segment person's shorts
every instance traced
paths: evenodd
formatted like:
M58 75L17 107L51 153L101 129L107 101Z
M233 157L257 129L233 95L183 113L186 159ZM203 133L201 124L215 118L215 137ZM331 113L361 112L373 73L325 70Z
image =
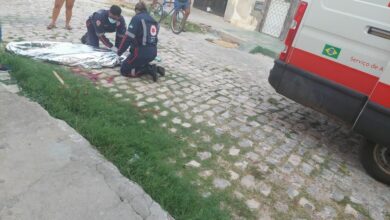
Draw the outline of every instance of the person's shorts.
M183 10L190 8L190 2L189 0L182 2L179 0L175 0L174 3L175 10L176 10L185 9Z

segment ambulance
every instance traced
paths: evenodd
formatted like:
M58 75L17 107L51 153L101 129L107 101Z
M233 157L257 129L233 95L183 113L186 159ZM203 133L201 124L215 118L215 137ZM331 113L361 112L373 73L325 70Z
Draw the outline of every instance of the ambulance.
M277 92L295 101L325 114L331 115L344 121L354 130L367 138L367 143L361 150L361 161L363 166L370 175L379 181L390 184L390 0L306 0L300 1L290 29L285 40L285 49L280 55L270 73L269 82Z

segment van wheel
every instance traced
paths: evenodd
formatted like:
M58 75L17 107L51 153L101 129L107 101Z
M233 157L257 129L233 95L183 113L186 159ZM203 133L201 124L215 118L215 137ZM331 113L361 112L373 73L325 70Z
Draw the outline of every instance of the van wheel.
M361 160L362 164L365 169L373 178L386 184L390 185L390 147L383 146L378 144L369 143L365 146L363 146L360 152Z

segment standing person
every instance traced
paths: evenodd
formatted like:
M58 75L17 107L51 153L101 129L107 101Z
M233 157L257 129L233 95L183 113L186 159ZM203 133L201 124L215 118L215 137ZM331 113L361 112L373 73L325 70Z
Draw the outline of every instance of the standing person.
M136 4L135 9L136 15L132 18L125 36L122 41L118 49L118 55L123 54L131 44L130 55L122 62L121 69L121 75L135 77L139 76L145 71L152 75L154 81L157 81L157 69L155 65L147 65L154 60L157 55L157 48L159 27L158 23L148 14L146 6L144 2L140 2ZM160 74L164 74L160 72L162 70L159 70Z
M81 43L89 45L95 47L99 47L99 41L101 41L106 47L111 49L112 51L117 52L117 49L123 38L126 32L126 25L123 16L121 16L121 11L122 11L120 7L116 5L112 5L109 10L100 10L94 13L88 18L86 23L87 27L87 32L81 39ZM108 32L109 33L116 32L115 46L114 46L104 34Z
M65 1L66 3L66 20L65 27L67 30L71 30L73 28L70 26L70 22L72 15L72 11L74 4L75 0L55 0L54 9L53 7L52 15L52 19L51 23L47 26L47 29L51 29L56 28L56 22L59 15L61 9Z
M185 25L188 17L189 17L190 13L191 4L191 0L175 0L174 3L175 12L173 14L173 23L176 24L177 12L178 11L182 9L184 10L184 16L183 21ZM185 27L183 27L183 31L185 31Z

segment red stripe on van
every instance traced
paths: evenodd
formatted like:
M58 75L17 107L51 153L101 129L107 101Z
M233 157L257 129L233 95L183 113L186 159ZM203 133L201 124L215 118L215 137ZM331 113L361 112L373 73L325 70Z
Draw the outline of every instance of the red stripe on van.
M332 81L343 85L354 90L362 93L368 96L370 94L379 78L369 74L352 68L332 61L332 60L327 59L305 51L295 48L294 48L290 56L288 63L304 70L320 76Z
M379 82L370 98L370 100L378 104L390 109L390 85Z

